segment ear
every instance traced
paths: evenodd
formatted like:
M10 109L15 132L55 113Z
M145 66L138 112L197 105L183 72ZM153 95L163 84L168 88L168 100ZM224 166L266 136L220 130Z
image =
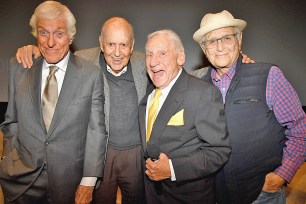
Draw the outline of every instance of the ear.
M99 38L100 48L102 52L104 52L103 43L103 38L100 34Z
M241 50L242 44L242 39L243 33L241 31L240 36L238 40L239 44L239 52Z
M132 54L134 48L135 38L133 38L131 47L131 51L130 54Z
M70 45L71 45L74 39L73 36L71 39L70 37L69 44Z
M181 52L179 52L177 60L177 62L179 66L183 66L185 62L185 54L182 50Z

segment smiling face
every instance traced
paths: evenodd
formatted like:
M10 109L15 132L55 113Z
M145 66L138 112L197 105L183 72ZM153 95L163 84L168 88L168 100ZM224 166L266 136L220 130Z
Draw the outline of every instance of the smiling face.
M242 38L242 34L240 34L239 39L235 36L234 40L232 44L228 44L224 43L220 40L218 40L216 46L212 48L206 48L202 46L202 48L206 56L211 63L218 70L216 71L220 71L223 73L227 72L230 67L236 62L239 56ZM237 33L235 28L233 27L224 27L226 28L221 28L210 32L205 35L205 40L219 39L227 35L231 35L235 33Z
M47 62L51 64L55 64L62 60L67 54L69 50L69 47L72 42L72 38L68 34L67 24L65 19L62 15L58 17L50 20L42 19L37 19L37 37L38 47L42 55Z
M176 49L175 42L169 38L167 34L158 34L148 39L146 46L146 62L147 72L155 86L160 89L167 87L173 78L175 78L178 73L181 69L185 61L185 55L183 51L179 51Z
M107 22L102 31L101 35L99 39L100 43L100 46L107 64L109 65L113 72L118 73L128 64L131 55L133 51L134 41L132 34L132 29L128 23L120 19L119 20L114 18Z

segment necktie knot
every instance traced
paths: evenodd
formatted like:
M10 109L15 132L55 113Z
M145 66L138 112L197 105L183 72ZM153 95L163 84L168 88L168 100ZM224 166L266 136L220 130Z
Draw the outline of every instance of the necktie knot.
M59 68L56 66L52 66L54 65L50 66L49 67L49 75L53 75L57 72Z
M155 100L155 99L158 100L159 100L159 99L162 94L161 90L159 89L155 89L154 99L153 100Z

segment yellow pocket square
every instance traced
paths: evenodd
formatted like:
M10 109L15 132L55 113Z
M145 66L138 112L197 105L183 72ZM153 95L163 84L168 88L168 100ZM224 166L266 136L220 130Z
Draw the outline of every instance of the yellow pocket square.
M182 110L178 112L174 115L172 116L167 125L172 126L180 126L184 125L184 109L182 109Z

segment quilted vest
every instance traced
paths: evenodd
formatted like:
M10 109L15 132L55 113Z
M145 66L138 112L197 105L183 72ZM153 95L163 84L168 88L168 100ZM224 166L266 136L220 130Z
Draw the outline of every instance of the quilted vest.
M266 101L266 85L269 72L272 65L263 63L247 64L241 63L241 55L237 61L236 72L232 80L225 99L225 109L232 150L230 158L224 167L218 174L216 179L218 203L252 203L259 195L263 186L266 174L272 171L281 165L283 149L286 141L285 130L278 122L273 112L269 108ZM208 72L204 79L211 81L211 66Z

